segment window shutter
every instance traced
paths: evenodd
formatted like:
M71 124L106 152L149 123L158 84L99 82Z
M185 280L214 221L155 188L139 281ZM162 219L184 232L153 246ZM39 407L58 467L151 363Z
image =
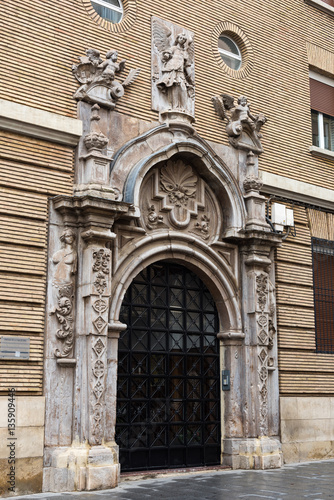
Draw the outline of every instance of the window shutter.
M322 0L323 2L333 7L334 7L334 0Z
M311 105L311 109L334 117L334 87L325 84L314 79L310 78L310 87Z
M334 242L312 238L313 270L314 299L315 313L316 339L316 346L318 352L334 353L334 262Z

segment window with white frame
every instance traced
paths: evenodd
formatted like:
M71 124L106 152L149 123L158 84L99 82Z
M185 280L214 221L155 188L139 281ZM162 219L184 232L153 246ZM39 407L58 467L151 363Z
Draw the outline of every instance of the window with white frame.
M312 121L312 145L325 150L334 151L334 80L311 71L310 74L310 91L311 99Z
M107 20L113 23L118 23L122 20L123 14L123 8L122 4L120 0L91 0L91 3L94 9L102 18Z
M235 41L231 38L222 34L218 40L218 50L223 61L232 69L237 70L241 67L242 59L240 50L238 46Z

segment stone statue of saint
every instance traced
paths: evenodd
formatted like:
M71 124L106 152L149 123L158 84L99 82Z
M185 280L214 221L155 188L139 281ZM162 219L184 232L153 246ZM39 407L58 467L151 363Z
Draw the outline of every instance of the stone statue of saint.
M73 282L73 275L75 275L77 271L77 253L75 247L75 233L70 229L66 229L59 238L62 244L62 248L58 251L54 253L52 257L52 261L56 266L53 283L56 286L70 284Z
M153 35L154 43L159 52L162 63L161 72L161 77L156 83L157 88L162 92L167 94L167 98L172 109L178 109L184 112L187 107L187 99L194 96L194 79L192 69L191 70L194 56L194 48L193 41L183 33L177 35L173 44L171 40L171 32L168 27L156 18L153 22Z

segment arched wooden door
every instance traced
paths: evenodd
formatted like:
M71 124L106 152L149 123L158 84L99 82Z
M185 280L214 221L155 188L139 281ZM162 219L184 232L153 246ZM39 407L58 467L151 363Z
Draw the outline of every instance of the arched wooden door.
M123 471L210 465L220 464L221 446L220 398L218 318L214 302L206 286L195 274L185 267L170 261L161 261L148 267L135 277L123 300L120 320L129 326L120 336L118 368L116 442L120 449L120 462Z

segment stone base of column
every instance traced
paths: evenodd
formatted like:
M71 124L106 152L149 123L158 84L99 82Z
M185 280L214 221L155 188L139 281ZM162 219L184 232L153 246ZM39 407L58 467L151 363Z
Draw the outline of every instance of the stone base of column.
M228 438L223 440L223 464L234 469L267 469L280 468L283 464L283 457L281 449L281 444L279 438L263 436L259 438Z
M54 492L77 491L107 489L115 487L119 484L120 468L118 461L118 446L111 447L103 446L92 446L84 445L80 447L69 447L45 448L45 466L43 469L43 492Z

